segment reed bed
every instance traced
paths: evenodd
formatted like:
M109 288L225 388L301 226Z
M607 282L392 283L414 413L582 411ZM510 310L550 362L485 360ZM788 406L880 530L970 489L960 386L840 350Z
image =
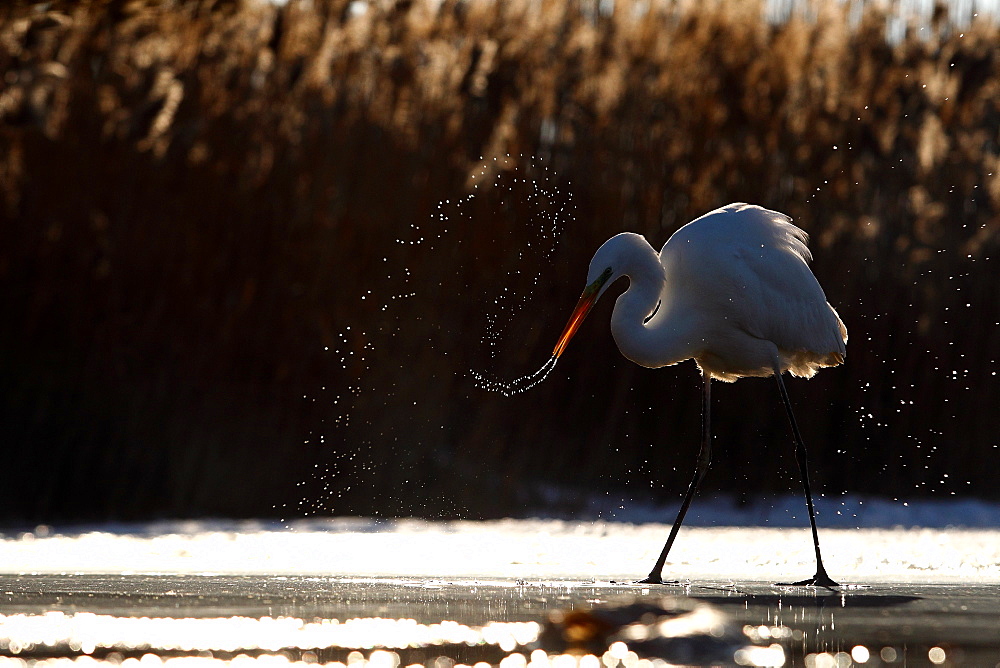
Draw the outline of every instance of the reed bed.
M851 331L847 365L792 386L819 485L827 493L996 496L1000 483L993 407L1000 401L997 276L1000 97L999 29L981 17L960 30L940 7L932 23L887 41L891 11L870 4L859 16L822 4L772 24L759 4L557 0L238 3L205 1L16 4L0 9L0 342L7 481L0 492L0 515L11 521L314 513L498 515L554 504L593 493L669 501L685 486L698 436L698 377L688 364L652 373L621 360L608 333L603 304L548 382L511 400L478 391L467 373L471 367L513 377L543 362L581 286L589 256L602 240L623 228L642 232L656 245L687 220L729 201L751 201L787 212L811 234L817 274ZM719 457L706 485L745 496L795 489L787 431L775 391L763 381L745 381L716 391ZM565 202L556 250L539 255L539 221L552 214L520 190L547 177ZM482 337L503 283L522 296L490 348ZM471 193L478 198L460 212L455 202ZM480 184L499 176L502 187L475 189Z

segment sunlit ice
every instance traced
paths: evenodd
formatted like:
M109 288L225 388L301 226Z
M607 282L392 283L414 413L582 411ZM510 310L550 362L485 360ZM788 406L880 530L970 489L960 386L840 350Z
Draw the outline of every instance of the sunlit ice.
M412 578L488 577L516 580L560 579L595 582L629 578L648 567L669 527L655 522L541 520L537 519L439 522L413 519L385 520L349 518L293 521L287 524L252 522L189 522L78 532L42 527L34 532L9 535L0 540L0 559L9 573L189 573L268 574ZM863 529L825 529L824 534L831 550L829 560L847 582L891 581L999 582L994 564L1000 563L998 528L946 528L948 511L941 509L941 528L892 528L894 515L885 515L887 527ZM790 569L805 568L813 557L812 545L802 527L772 528L757 526L688 526L671 559L674 576L684 580L713 579L760 581L782 577ZM701 511L714 508L738 520L726 506L706 500ZM788 498L788 508L795 508L794 497Z

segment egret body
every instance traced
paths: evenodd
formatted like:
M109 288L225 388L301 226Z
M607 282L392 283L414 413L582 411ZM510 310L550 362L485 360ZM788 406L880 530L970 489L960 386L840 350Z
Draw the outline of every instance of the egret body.
M656 368L694 359L703 375L703 423L701 449L696 470L666 543L645 583L663 583L662 568L692 499L711 462L710 411L710 385L713 378L729 382L748 376L774 376L791 424L797 462L807 502L817 565L816 575L796 585L837 586L823 567L808 476L807 457L781 374L810 378L821 368L843 363L846 353L847 330L809 268L810 254L806 233L791 223L789 216L754 205L734 203L706 214L675 231L658 254L641 235L625 232L612 237L599 248L591 262L586 287L554 349L552 364L562 353L595 303L620 276L629 278L629 287L616 300L611 321L611 332L623 356L642 366Z

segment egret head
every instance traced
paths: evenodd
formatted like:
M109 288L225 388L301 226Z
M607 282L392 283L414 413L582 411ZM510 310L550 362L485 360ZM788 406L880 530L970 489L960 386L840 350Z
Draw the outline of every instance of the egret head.
M649 246L642 235L627 232L616 235L604 243L595 254L590 264L586 286L553 351L553 357L558 358L562 353L594 305L607 288L618 278L624 275L628 260L634 248L639 244Z

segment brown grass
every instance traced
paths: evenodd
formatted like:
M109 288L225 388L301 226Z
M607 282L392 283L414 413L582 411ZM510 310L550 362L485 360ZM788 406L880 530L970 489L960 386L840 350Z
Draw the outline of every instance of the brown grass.
M581 11L574 0L479 2L373 2L364 15L352 15L348 1L326 0L315 4L102 2L6 7L0 14L0 295L4 428L9 466L24 479L0 492L0 514L19 519L266 513L295 497L294 483L317 461L337 474L310 481L309 494L334 512L427 513L515 513L536 480L608 489L628 484L640 499L651 477L659 495L670 497L684 485L697 431L697 390L691 368L649 373L620 360L598 312L550 382L512 401L478 393L464 372L479 364L514 376L542 362L580 286L591 251L612 232L633 228L659 244L680 224L727 201L752 201L788 212L812 235L816 271L852 333L847 366L793 387L820 481L829 492L997 494L998 469L982 465L998 443L988 407L997 403L997 203L1000 193L997 27L979 19L961 34L945 21L892 45L884 39L887 17L872 7L855 28L840 10L769 26L752 3L699 5L619 0L611 17ZM513 253L538 231L537 212L520 196L486 195L432 247L397 244L418 225L430 235L438 201L463 196L481 159L505 154L538 156L578 207L558 253L492 359L485 356L478 338L501 280L526 293ZM708 484L746 494L788 488L774 460L788 461L785 426L771 387L750 380L719 391L716 431L723 452ZM411 289L418 295L378 310L391 294ZM335 417L350 414L350 428L332 427ZM331 351L351 352L347 369Z

